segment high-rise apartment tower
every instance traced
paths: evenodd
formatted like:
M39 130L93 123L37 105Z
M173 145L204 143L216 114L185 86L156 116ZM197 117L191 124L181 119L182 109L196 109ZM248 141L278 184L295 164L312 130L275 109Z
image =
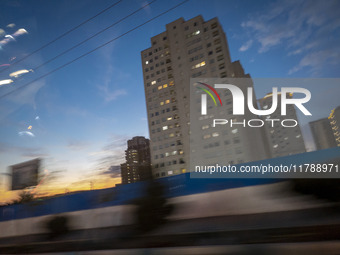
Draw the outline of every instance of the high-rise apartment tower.
M125 151L126 157L126 163L121 164L122 184L135 183L133 182L144 181L152 179L150 155L149 139L147 139L144 137L138 136L133 138L127 142L128 146L127 150Z
M167 30L151 38L151 47L141 52L149 130L151 143L151 159L154 178L183 173L190 170L189 166L190 144L189 140L190 122L190 78L235 78L240 77L247 78L251 77L245 73L239 61L232 62L225 34L217 18L205 22L200 15L187 21L181 18L166 25ZM262 159L266 157L262 136L259 130L243 131L235 134L228 130L226 135L220 133L218 137L210 135L211 139L202 140L202 151L208 142L221 151L228 149L232 150L228 156L232 164ZM230 100L230 94L222 97L224 101Z

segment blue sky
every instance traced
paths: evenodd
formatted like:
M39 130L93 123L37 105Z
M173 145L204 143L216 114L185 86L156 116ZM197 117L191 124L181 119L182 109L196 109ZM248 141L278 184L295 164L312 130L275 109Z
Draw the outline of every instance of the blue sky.
M44 166L60 178L49 178L58 184L66 186L95 178L107 174L108 177L115 177L108 169L108 165L117 165L123 161L126 140L136 135L148 136L143 80L140 56L141 51L150 47L150 38L165 30L165 25L181 17L187 20L201 14L205 20L218 17L226 33L229 44L232 60L240 60L246 72L253 77L290 78L302 77L315 78L339 78L340 46L340 1L214 1L192 0L173 11L60 70L10 95L0 99L0 174L0 190L6 187L8 178L3 174L8 172L7 166L37 157L44 157ZM22 69L35 70L16 79L9 85L0 86L0 96L48 72L74 58L118 36L180 2L180 1L157 1L123 22L115 26L58 59L36 70L37 66L116 21L147 3L143 0L124 0L116 6L44 49L4 71L2 64L11 64L114 3L108 0L94 1L61 0L57 1L29 0L1 1L0 16L0 40L22 28L28 32L10 41L0 49L0 80L9 78L9 73ZM268 93L268 88L256 87L257 98ZM18 134L25 131L31 125L30 131L34 136ZM337 102L330 102L332 107Z

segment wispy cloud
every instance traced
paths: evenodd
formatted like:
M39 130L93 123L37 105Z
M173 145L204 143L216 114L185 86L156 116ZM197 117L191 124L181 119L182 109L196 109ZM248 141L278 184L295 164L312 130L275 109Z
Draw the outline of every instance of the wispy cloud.
M108 169L101 172L101 175L108 175L113 178L117 178L121 177L121 170L120 165L114 165L108 168Z
M114 135L110 138L110 142L106 145L100 150L89 153L89 156L93 158L96 162L96 164L95 168L101 171L105 171L114 165L119 165L124 162L125 156L125 152L127 144L126 144L128 139L130 139L129 137L125 136Z
M309 70L315 74L323 68L327 68L330 65L339 65L339 56L335 53L340 51L339 35L340 21L339 8L340 10L340 2L335 0L323 1L297 1L288 0L273 2L255 16L241 23L241 25L254 42L252 44L248 41L239 49L245 50L249 49L248 44L251 45L257 42L259 46L257 51L261 54L280 47L287 51L287 56L300 56L301 58L297 65L291 68L287 73L292 74L304 68L309 68ZM331 53L330 48L333 52L333 57Z
M339 64L340 62L340 49L338 46L337 49L332 50L332 49L316 51L317 52L312 52L307 54L300 60L299 64L295 66L287 72L289 73L287 74L292 74L302 69L302 68L309 67L311 72L312 72L317 75L321 68L320 64L323 63L335 64Z
M88 148L89 145L88 142L81 141L77 140L73 140L68 142L67 146L70 150L77 151L82 150Z
M16 111L16 110L24 105L33 106L31 107L36 108L35 99L38 92L45 84L45 82L43 81L38 81L36 82L14 92L14 93L10 94L2 99L0 103L0 120L5 118L12 113ZM5 93L10 91L14 89L12 87L8 87L6 92Z
M40 147L28 147L16 146L11 144L0 142L0 152L3 153L14 153L21 156L21 157L28 158L47 157L49 156L48 152L44 149Z
M119 79L118 78L121 74L121 73L118 69L114 68L113 64L112 63L113 61L111 56L113 51L113 46L110 47L106 48L103 52L103 61L107 64L103 65L106 66L105 73L101 78L102 81L97 85L99 91L99 95L104 99L106 103L111 102L115 100L120 96L125 95L127 94L127 90L119 88L116 83L117 83ZM113 77L115 77L115 80L113 80Z
M249 40L239 48L239 51L243 52L246 51L252 46L253 40Z
M110 89L108 83L106 83L103 85L98 86L100 93L100 95L104 98L105 102L109 102L113 101L118 98L118 97L122 95L126 95L127 93L126 91L122 89L114 90Z

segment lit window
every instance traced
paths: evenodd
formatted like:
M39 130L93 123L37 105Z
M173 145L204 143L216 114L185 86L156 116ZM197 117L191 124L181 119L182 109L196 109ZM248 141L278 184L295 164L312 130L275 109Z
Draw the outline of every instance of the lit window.
M171 155L169 154L171 153L167 152L165 153L165 157L167 157Z
M176 155L177 153L176 149L175 151L172 152L172 155Z
M161 90L162 88L161 84L159 87L158 85L158 90Z
M164 103L163 101L161 102L160 103L161 106L165 104Z
M193 66L192 65L192 69L195 69L200 67L205 66L206 62L205 64L205 61L202 62L197 64Z
M174 81L170 81L169 86L173 86L174 85Z
M168 98L165 102L165 104L171 103L170 102L170 100Z
M163 126L163 130L167 130L168 128L168 126Z
M219 133L217 132L215 132L211 135L214 137L218 137L219 135Z
M168 86L169 85L165 84L164 83L163 88L167 88Z
M156 83L156 81L152 81L151 84L151 85L155 85Z
M278 148L278 144L276 144L272 147L274 148Z
M300 134L296 136L296 138L300 138L302 136Z
M203 139L207 139L211 137L211 135L209 134L206 135L205 136L204 134Z
M168 171L168 175L172 175L173 173L173 171Z
M200 30L198 30L192 33L187 35L186 37L189 38L196 35L200 34Z
M234 134L236 134L238 131L238 129L233 129L231 132Z
M202 130L210 128L209 127L209 125L204 125L203 127L202 125Z
M145 64L149 64L149 61L146 61Z
M167 119L168 121L173 119L171 118L173 117L168 117Z

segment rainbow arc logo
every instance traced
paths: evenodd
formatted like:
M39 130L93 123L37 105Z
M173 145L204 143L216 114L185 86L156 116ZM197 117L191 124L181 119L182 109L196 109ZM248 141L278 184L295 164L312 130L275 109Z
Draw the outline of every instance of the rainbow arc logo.
M215 89L211 86L205 83L201 82L197 82L197 84L199 84L205 86L206 88L202 88L198 86L196 87L199 89L205 92L208 93L206 94L202 94L201 96L201 100L202 104L201 105L201 113L202 115L206 115L207 111L207 98L207 94L209 95L212 99L216 107L217 105L217 103L215 98L212 93L208 90L209 89L214 93L218 99L220 103L221 107L222 105L222 101L219 95ZM208 89L206 89L207 87Z

